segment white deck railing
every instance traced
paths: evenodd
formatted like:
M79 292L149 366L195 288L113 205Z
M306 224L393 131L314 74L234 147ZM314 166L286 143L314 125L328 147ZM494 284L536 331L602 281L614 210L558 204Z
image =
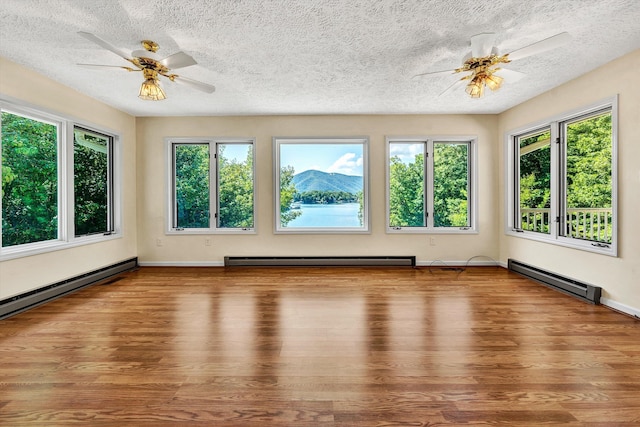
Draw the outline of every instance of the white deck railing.
M567 209L566 236L581 239L602 242L611 242L612 230L612 208L571 208ZM521 228L525 230L545 233L549 233L550 215L550 209L540 208L521 208Z

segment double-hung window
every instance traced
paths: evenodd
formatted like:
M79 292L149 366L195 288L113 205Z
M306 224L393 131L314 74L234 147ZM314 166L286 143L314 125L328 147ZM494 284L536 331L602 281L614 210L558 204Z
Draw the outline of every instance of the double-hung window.
M119 223L120 215L116 195L118 177L116 173L117 135L85 124L81 124L69 119L11 102L1 102L1 167L2 171L1 226L1 241L0 258L6 259L35 254L100 240L119 235Z
M616 246L616 100L610 99L581 110L557 116L549 120L507 133L507 235L529 238L615 256Z
M255 232L255 202L254 139L204 139L172 138L167 141L169 164L169 214L168 233L184 234L221 233L238 233Z
M387 137L386 193L387 197L387 233L409 233L414 232L443 233L476 232L475 170L476 138L462 137L433 138L427 137Z

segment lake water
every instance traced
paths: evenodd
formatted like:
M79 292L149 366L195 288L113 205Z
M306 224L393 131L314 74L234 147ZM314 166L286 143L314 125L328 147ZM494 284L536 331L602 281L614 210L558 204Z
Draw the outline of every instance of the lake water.
M361 227L358 217L359 207L359 203L346 203L342 204L302 204L300 210L303 214L287 224L287 227Z

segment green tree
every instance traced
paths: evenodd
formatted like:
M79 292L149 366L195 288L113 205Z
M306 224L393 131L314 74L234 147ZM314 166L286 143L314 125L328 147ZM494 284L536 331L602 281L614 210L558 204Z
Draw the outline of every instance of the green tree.
M611 208L612 204L612 142L611 113L572 123L567 126L567 205L571 208Z
M75 236L106 232L108 228L108 210L109 206L108 199L108 140L105 136L96 135L77 129L74 133L74 188L75 210Z
M286 227L289 222L301 215L301 212L291 209L292 204L295 199L297 191L293 182L293 178L295 171L293 166L283 166L280 171L280 222L283 227Z
M56 239L58 235L58 206L57 127L51 124L9 113L3 111L1 116L2 124L2 247Z
M469 225L468 210L468 185L469 181L468 170L468 151L469 147L467 144L435 143L434 148L434 227L464 227Z
M360 191L356 193L357 202L359 203L358 218L360 226L362 226L364 222L364 191Z
M550 182L551 178L550 155L550 144L548 143L541 147L520 156L520 208L550 208ZM545 132L521 139L519 148L522 149L537 143L548 141L550 137L550 132Z
M415 162L409 163L403 163L398 156L392 157L390 167L390 198L389 203L390 209L389 216L390 226L395 227L419 227L426 226L424 212L424 154L415 155Z
M219 169L218 173L219 185L219 211L218 226L225 228L252 228L254 225L254 215L253 161L252 148L251 144L248 146L245 160L243 162L225 157L224 153L225 149L225 145L220 144L218 150L218 161Z
M351 203L357 202L358 198L356 194L349 193L344 191L325 191L313 190L295 194L294 200L306 204L318 204Z
M175 148L175 194L177 211L176 226L182 228L208 228L210 223L210 188L209 175L210 167L209 146L205 144L177 144Z
M520 139L519 144L519 168L520 174L519 203L521 209L549 209L551 202L551 162L550 133L548 130ZM521 229L545 233L549 233L549 215L542 212L529 213L521 211Z

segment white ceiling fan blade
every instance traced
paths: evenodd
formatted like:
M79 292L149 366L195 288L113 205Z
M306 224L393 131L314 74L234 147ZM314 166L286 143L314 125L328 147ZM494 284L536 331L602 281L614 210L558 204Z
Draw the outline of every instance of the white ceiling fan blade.
M130 55L123 51L115 47L109 43L93 34L87 32L79 31L78 34L83 37L106 49L127 60L130 60Z
M496 33L480 33L482 34L475 35L471 37L471 50L473 58L482 58L491 55L493 48L495 45L496 37Z
M197 63L192 57L187 54L183 52L178 52L165 58L159 61L163 65L169 69L176 69L185 67L197 64Z
M211 85L191 79L184 77L179 76L175 75L172 80L177 83L192 87L192 88L208 93L212 93L216 91L215 86Z
M509 69L503 68L501 68L494 73L497 75L505 79L505 81L512 82L516 82L526 77L526 74L521 72Z
M412 76L412 78L427 76L432 77L430 76L435 76L447 74L453 74L457 71L454 69L450 69L452 70L447 70L423 73Z
M563 32L540 41L516 50L508 54L508 59L512 61L524 58L529 56L538 54L558 47L568 42L572 39L571 35L567 32Z
M453 91L461 86L465 84L468 79L464 78L456 80L452 85L451 85L438 95L438 97L441 97Z
M90 69L97 68L118 68L123 69L129 71L142 71L138 69L134 69L130 67L122 66L107 65L97 64L93 64L77 63L79 64L75 64L84 68L92 68Z

